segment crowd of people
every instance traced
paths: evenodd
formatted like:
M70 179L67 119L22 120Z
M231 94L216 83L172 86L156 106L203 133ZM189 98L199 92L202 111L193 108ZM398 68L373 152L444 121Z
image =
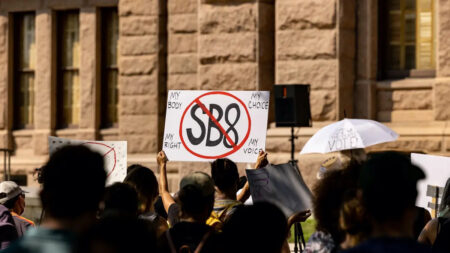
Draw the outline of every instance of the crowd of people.
M151 169L140 165L129 166L125 180L105 187L106 175L102 156L81 145L68 145L55 152L41 169L39 180L41 184L40 197L44 215L39 226L21 216L25 207L25 192L15 183L10 181L0 182L0 248L5 252L38 252L54 253L85 252L89 253L156 252L166 253L185 252L262 252L273 253L290 252L287 239L292 225L306 220L312 213L306 209L287 218L276 205L265 202L257 202L250 205L243 204L250 196L250 184L240 177L235 162L225 158L218 159L211 163L210 175L202 172L194 172L181 179L178 192L174 194L169 192L167 176L167 158L164 152L158 153L159 181ZM408 156L393 152L383 152L359 159L351 159L348 163L337 168L320 170L320 178L313 188L313 215L317 223L316 230L302 249L307 253L362 252L450 252L450 183L446 184L438 218L432 219L427 210L415 206L417 195L417 182L425 177L423 171L412 163ZM268 163L267 153L261 151L254 169L265 167Z

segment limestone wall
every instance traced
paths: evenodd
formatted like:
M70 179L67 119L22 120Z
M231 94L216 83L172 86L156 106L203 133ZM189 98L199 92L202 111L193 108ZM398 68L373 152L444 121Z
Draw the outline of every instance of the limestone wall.
M439 0L438 3L436 12L439 17L437 23L437 39L436 37L437 45L437 75L438 79L434 86L434 118L437 120L450 120L450 110L447 109L450 102L450 45L448 41L450 34L450 0Z
M174 0L168 2L168 73L167 86L168 90L175 89L198 89L197 78L198 59L197 55L198 49L198 5L197 0Z
M164 85L166 77L165 54L165 36L166 8L165 1L153 0L120 0L119 5L119 69L119 138L128 141L128 153L149 153L158 151L158 136L162 135L161 120L163 113L160 107L165 103L165 89Z
M337 23L337 4L335 0L304 0L300 1L296 0L285 0L276 2L276 83L280 84L299 83L304 83L311 84L311 111L313 120L334 120L338 117L336 111L338 100L336 91L337 89L338 80L337 37L338 30Z

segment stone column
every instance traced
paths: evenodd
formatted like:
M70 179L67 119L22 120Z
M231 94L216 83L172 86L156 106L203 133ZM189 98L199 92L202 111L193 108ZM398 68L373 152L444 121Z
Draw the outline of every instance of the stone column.
M355 69L356 41L355 33L356 21L355 13L356 9L356 0L339 0L337 8L338 10L338 39L337 43L338 51L338 87L337 91L338 95L338 119L349 118L353 117L353 110L354 100L359 100L354 98Z
M378 32L378 0L369 0L365 1L357 1L357 43L356 62L357 66L356 79L354 98L354 116L357 118L361 118L376 119L377 110L376 105L376 80L378 56L377 44Z
M273 46L274 36L273 30L274 8L274 1L262 0L247 1L231 0L224 4L224 0L200 0L198 27L199 31L198 52L199 61L198 70L198 88L207 90L214 89L243 90L270 90L274 80L273 54L274 50Z
M77 138L88 140L95 140L97 136L97 130L100 122L98 117L96 117L96 107L100 105L98 102L99 92L98 86L99 88L98 75L102 74L98 70L98 42L96 34L98 25L97 24L97 20L98 16L95 7L80 8L80 66L79 70L80 84L80 122L79 126L80 130L77 134Z
M337 4L335 0L285 0L276 2L276 84L311 84L311 90L310 98L312 119L316 121L321 121L336 120L338 117L338 83L340 78L339 73L337 53L337 27L336 16Z
M435 120L445 121L450 119L450 110L447 108L450 104L450 45L448 41L450 37L450 0L438 0L435 6L436 10L435 13L437 22L436 26L437 30L435 34L437 46L436 60L437 72L437 78L433 88L434 94L433 102Z
M11 116L11 102L10 98L12 97L10 81L9 64L9 35L9 20L8 13L0 10L0 95L1 93L0 100L0 148L12 148L11 139L11 132L12 122L10 122Z
M37 58L35 73L35 94L34 117L34 127L35 129L33 138L34 144L34 150L35 154L48 154L48 138L55 124L55 117L56 99L54 89L54 80L55 74L54 70L55 58L55 50L53 46L55 43L53 40L53 24L52 24L54 17L50 9L41 9L36 12L36 25L35 29L36 33L36 60Z
M128 153L144 153L155 152L159 149L158 140L162 135L159 121L161 121L160 104L164 98L160 96L160 91L163 87L165 71L163 61L165 49L164 41L165 31L164 27L165 9L163 5L168 3L164 0L120 0L119 5L119 121L119 132L120 138L128 141Z

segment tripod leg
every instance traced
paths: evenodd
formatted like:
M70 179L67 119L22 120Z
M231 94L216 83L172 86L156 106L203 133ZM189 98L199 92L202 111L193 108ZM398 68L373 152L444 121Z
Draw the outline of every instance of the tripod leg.
M298 253L298 243L299 245L298 236L298 229L296 223L294 226L294 242L295 240L294 247L294 252L297 253Z
M305 248L306 243L305 242L304 235L302 227L300 223L296 223L295 225L297 226L298 236L299 238L298 239L300 246L300 252L304 252L303 251Z

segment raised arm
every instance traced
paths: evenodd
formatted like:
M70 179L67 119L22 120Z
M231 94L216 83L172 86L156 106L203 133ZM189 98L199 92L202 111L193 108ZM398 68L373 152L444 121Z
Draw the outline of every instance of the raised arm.
M167 213L168 211L170 206L175 203L175 201L169 191L168 186L166 167L167 162L168 160L166 155L164 151L160 151L157 156L157 162L159 166L160 170L159 181L159 189L162 200L164 207Z

